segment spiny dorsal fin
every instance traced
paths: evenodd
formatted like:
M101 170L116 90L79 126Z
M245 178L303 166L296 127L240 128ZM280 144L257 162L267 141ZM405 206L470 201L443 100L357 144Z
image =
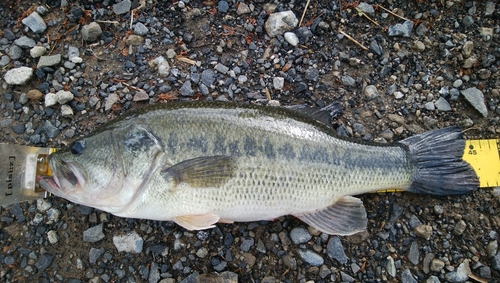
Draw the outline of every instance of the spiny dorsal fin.
M161 171L161 174L164 178L175 181L176 185L182 184L186 184L192 187L198 188L211 187L218 187L225 183L232 177L233 177L236 170L236 165L235 158L228 156L209 156L205 157L200 157L183 161L168 168Z
M286 108L288 108L309 117L330 127L331 127L331 119L341 114L343 109L342 110L342 105L338 102L334 102L322 108L318 107L308 106L303 104L290 106Z
M361 200L357 198L349 196L344 196L332 205L322 210L310 213L298 215L294 215L309 225L327 234L345 236L354 234L365 230L367 226L367 215L365 209Z

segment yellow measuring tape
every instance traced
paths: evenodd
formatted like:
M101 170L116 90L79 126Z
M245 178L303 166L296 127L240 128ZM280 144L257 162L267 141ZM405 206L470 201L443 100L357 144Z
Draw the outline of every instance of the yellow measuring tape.
M464 152L463 159L468 162L474 169L479 179L480 184L480 188L496 187L500 185L500 161L498 147L499 139L489 139L487 140L467 140Z

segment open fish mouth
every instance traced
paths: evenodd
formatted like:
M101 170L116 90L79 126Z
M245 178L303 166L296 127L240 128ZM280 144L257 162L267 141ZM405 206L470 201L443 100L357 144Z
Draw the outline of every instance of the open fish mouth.
M57 195L66 194L74 190L84 187L86 183L85 172L81 167L76 164L72 162L66 162L62 160L50 158L49 155L49 163L52 170L53 174L52 176L41 176L36 178L42 188Z

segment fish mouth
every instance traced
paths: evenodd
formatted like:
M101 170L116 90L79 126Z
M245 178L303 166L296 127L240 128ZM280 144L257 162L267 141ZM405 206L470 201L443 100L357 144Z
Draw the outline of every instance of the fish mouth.
M67 162L63 160L57 158L53 158L49 154L49 165L52 171L52 176L40 176L36 178L40 186L47 191L48 191L57 195L67 194L73 191L81 188L85 186L86 182L86 172L77 163L73 162Z

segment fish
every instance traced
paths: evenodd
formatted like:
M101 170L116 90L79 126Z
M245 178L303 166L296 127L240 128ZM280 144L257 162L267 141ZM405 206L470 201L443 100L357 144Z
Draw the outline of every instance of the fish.
M78 139L47 157L53 176L42 176L37 179L42 188L57 196L122 217L174 222L188 230L200 230L212 228L218 223L225 223L273 220L285 215L293 215L319 231L333 235L351 235L367 229L367 214L362 202L356 195L387 189L400 189L413 193L436 195L455 195L468 193L478 187L478 178L473 168L462 158L465 142L460 127L448 127L418 134L394 143L376 143L338 136L332 127L309 114L315 111L303 111L279 107L261 106L211 102L184 102L180 103L158 104L130 111L102 126L89 135Z

